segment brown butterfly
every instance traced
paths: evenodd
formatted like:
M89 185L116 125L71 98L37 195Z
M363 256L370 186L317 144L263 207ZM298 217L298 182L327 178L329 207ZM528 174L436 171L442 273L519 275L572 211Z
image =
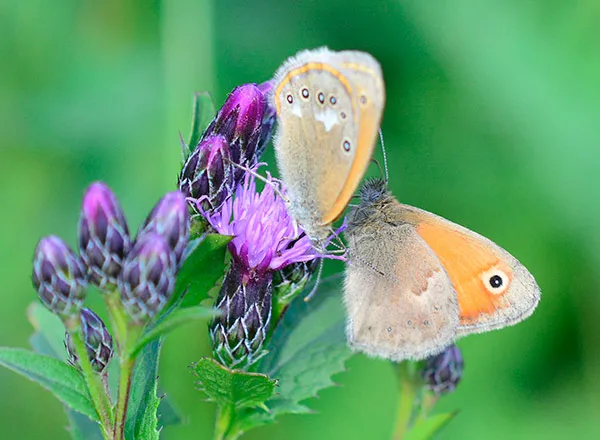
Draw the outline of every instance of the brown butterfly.
M518 323L532 314L540 299L540 290L533 277L525 267L506 251L485 237L433 214L398 202L388 190L383 179L368 180L361 189L361 203L349 213L346 236L350 253L345 282L345 302L348 314L347 335L351 348L368 354L396 361L425 358L441 351L459 337L501 328Z
M277 113L278 127L274 140L274 147L281 176L286 185L290 202L290 212L318 247L331 233L331 224L341 216L359 184L370 162L377 137L385 100L385 92L380 65L370 54L357 51L334 52L324 48L303 51L285 61L275 74L272 100Z

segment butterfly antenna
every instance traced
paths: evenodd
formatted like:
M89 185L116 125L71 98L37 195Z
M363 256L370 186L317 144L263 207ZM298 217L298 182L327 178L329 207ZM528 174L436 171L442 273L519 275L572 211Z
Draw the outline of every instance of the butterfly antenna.
M384 176L384 172L383 168L382 168L380 163L377 159L373 158L370 160L375 163L377 166L381 175ZM360 195L355 195L352 197L360 197Z
M235 167L244 171L259 180L266 184L271 186L276 194L280 197L288 204L290 203L289 198L283 194L280 190L274 183L258 173L252 169L239 164L232 161L231 159L225 158L225 160ZM261 163L256 165L261 165Z
M320 258L319 266L315 283L310 292L305 296L304 301L307 302L311 300L314 295L315 295L321 280L322 273L324 262L324 258Z
M383 134L381 128L379 130L380 143L381 143L383 157L385 174L385 180L387 186L389 178L388 171L387 156L384 141Z

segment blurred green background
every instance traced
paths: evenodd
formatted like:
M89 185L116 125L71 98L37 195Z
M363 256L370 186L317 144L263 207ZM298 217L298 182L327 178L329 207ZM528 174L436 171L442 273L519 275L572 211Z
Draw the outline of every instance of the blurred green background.
M461 411L440 436L445 439L516 438L600 438L600 200L600 54L599 47L600 7L598 1L534 0L375 1L371 0L267 1L225 0L59 0L55 2L7 0L0 3L0 280L0 345L27 347L31 329L25 318L25 307L36 298L30 280L32 252L40 236L56 233L73 245L82 190L93 180L103 179L117 192L134 230L161 194L174 188L180 159L178 131L189 132L192 92L210 89L219 104L237 83L266 81L283 60L300 49L327 45L334 49L360 49L372 53L383 65L387 91L387 104L383 125L389 159L391 188L401 201L430 210L486 235L518 257L536 277L542 289L542 302L532 318L516 327L460 340L466 363L465 378L455 393L442 399L437 410ZM348 371L334 378L343 386L327 389L308 403L318 414L285 417L276 425L250 433L248 439L387 439L391 435L396 406L394 375L388 363L355 355L348 364ZM186 424L165 429L164 439L210 439L214 407L195 390L187 365L209 352L205 324L180 330L165 342L160 379L165 391L185 416ZM0 369L0 437L7 439L68 438L62 406L46 391L5 369Z

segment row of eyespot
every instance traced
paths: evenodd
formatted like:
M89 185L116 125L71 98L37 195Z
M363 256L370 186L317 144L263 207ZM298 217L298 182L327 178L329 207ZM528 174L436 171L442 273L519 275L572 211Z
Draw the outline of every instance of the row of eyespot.
M310 95L308 88L302 88L301 92L301 96L306 99L308 99ZM325 101L325 96L323 92L319 92L317 96L318 101L323 105ZM328 98L331 105L335 105L337 102L337 98L332 95ZM293 104L293 94L288 94L286 98L288 103ZM366 104L367 100L366 95L361 95L360 100L361 104Z
M301 90L301 96L306 99L308 99L310 95L309 91L306 87ZM317 96L318 101L322 104L325 102L325 96L323 92L319 92ZM332 95L329 97L329 101L331 105L335 105L337 102L337 98ZM293 102L293 96L292 94L288 94L286 98L288 103L292 104Z

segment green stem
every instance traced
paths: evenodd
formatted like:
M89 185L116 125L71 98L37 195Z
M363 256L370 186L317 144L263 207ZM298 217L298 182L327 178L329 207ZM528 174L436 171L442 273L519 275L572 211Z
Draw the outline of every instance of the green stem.
M419 389L419 380L418 373L415 368L415 364L407 362L403 362L395 365L398 382L398 386L399 400L396 421L393 438L395 440L399 440L403 439L410 428L414 413L415 403Z
M130 355L132 346L137 340L144 327L130 321L122 305L119 292L116 290L105 295L105 299L119 349L119 353L120 365L118 395L115 414L116 419L113 428L113 439L120 440L124 438L126 418L129 400L133 370L135 365L136 357Z
M223 440L227 438L226 435L230 425L233 413L233 408L230 404L225 407L219 406L217 410L216 420L214 434L214 440Z
M123 348L124 348L127 336L127 323L128 319L123 308L118 290L105 294L105 300L109 313L115 337L121 353L124 352Z
M92 368L85 344L81 336L80 325L79 319L64 322L69 333L77 354L80 367L95 408L100 418L102 429L103 437L108 440L112 438L110 433L113 422L112 404L109 397L104 388L100 374L96 373Z
M133 369L135 364L135 359L131 359L125 356L120 363L120 371L119 382L118 399L116 409L116 421L114 427L114 440L122 440L124 437L126 417L129 399Z
M425 392L422 399L421 406L418 417L419 420L425 420L436 404L440 397L431 392Z

